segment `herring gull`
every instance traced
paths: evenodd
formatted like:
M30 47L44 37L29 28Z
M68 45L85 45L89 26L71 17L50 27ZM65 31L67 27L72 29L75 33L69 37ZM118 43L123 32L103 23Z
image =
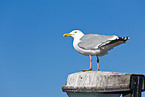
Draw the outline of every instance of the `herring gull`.
M103 56L108 53L107 52L107 51L113 49L113 47L117 46L126 42L129 38L130 37L121 37L114 35L107 35L91 34L87 34L85 35L82 31L78 30L74 30L69 33L67 33L63 35L65 37L70 36L75 39L73 41L73 46L75 49L77 51L82 54L86 56L89 56L90 58L90 68L86 70L81 70L83 71L87 71L92 70L92 56L96 56L97 58L97 71L99 71L99 60L98 56Z

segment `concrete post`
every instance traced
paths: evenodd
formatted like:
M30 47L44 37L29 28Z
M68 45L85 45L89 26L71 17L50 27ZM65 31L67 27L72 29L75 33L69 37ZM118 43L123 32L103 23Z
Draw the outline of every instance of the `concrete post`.
M68 75L67 81L65 86L62 86L63 91L67 93L69 97L120 97L120 96L123 92L124 94L128 93L131 93L131 79L133 74L123 73L112 72L94 71L88 71L84 72L79 72ZM130 97L135 97L133 96L127 96ZM134 96L137 97L139 96Z

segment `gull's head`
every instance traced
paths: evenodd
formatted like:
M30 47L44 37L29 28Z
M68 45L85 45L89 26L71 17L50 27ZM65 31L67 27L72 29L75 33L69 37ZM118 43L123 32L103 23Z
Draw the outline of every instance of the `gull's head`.
M74 30L69 33L65 33L63 36L65 37L70 36L74 38L80 38L84 35L83 32L82 32L79 30Z

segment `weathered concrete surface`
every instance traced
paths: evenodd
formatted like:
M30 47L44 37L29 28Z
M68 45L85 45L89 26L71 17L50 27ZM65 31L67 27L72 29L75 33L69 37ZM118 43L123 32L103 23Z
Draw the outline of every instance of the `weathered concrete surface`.
M130 80L131 74L123 73L111 72L95 71L88 71L84 72L79 72L68 75L67 81L65 86L62 87L63 90L68 89L68 90L70 89L74 89L76 90L81 89L85 89L83 90L87 89L91 90L95 89L100 90L105 90L122 89L128 89L130 84Z

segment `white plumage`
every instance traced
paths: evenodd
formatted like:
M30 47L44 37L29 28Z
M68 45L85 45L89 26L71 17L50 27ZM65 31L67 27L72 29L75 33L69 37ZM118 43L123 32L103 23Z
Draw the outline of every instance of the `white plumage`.
M112 49L114 47L123 43L129 39L129 37L119 37L115 35L107 35L91 34L86 34L86 35L82 32L79 30L73 30L72 32L64 34L64 37L70 36L74 38L73 42L73 46L75 49L76 50L80 53L87 56L90 56L90 67L88 70L82 70L85 71L92 70L92 58L91 56L97 56L97 70L99 70L99 60L98 56L102 56L108 53L107 52L107 51Z

